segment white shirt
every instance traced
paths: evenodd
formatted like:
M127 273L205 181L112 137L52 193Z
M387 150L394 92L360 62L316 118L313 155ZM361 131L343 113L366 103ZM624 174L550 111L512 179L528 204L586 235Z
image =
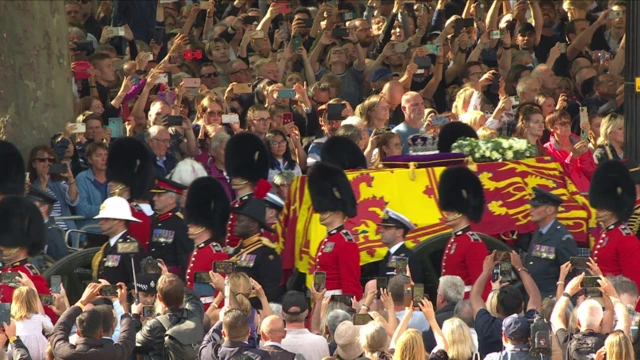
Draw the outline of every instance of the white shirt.
M126 232L126 230L109 239L109 242L110 246L114 246L119 238Z
M327 340L319 335L314 334L305 329L286 329L287 333L286 337L282 341L281 347L290 352L303 355L306 360L321 360L325 357L330 356Z
M403 245L403 242L399 242L399 243L395 245L390 248L389 249L390 254L393 255L394 255L397 250Z
M409 329L415 329L422 332L429 330L430 326L427 320L424 315L421 311L413 311L411 318L407 327ZM396 317L400 323L404 317L405 310L400 311L396 311Z

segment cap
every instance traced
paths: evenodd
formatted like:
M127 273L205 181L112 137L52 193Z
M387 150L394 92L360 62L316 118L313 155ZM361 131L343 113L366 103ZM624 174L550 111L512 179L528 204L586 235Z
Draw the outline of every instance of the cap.
M549 205L557 207L563 203L563 199L556 195L542 189L538 187L533 187L533 191L534 193L532 198L529 202L530 205L534 207L540 206Z
M335 331L334 340L337 346L336 353L342 359L358 359L364 352L359 340L360 334L360 327L355 325L350 321L344 321L339 324Z
M136 284L137 290L147 293L156 294L157 292L157 284L160 274L153 274L139 273L136 277Z
M303 293L295 290L290 290L284 294L281 304L282 304L282 311L286 314L295 316L304 313L308 308L308 302L306 298Z
M96 219L113 219L137 222L141 222L140 220L132 216L131 207L127 200L121 197L114 196L109 198L108 198L101 204L99 214L93 218Z
M272 208L278 210L278 211L282 211L284 207L284 201L278 196L272 193L267 193L267 194L264 200L265 201L268 208Z
M508 339L512 340L519 341L525 341L529 339L530 335L530 325L527 318L513 314L503 319L502 325L502 329Z
M188 188L187 187L177 182L164 178L166 179L159 179L154 188L149 191L152 193L163 193L172 192L182 196L184 190Z
M57 202L57 198L35 185L30 185L27 197L33 201L44 202L48 204L52 205Z
M270 232L275 232L275 230L269 226L266 222L266 203L263 199L259 199L255 198L250 198L244 202L238 207L233 207L232 212L239 215L244 215L249 217L259 223L262 228Z
M382 80L389 80L393 78L393 74L391 70L389 68L382 66L380 66L372 71L370 75L370 82L376 82Z
M382 217L382 221L378 224L381 226L388 226L404 228L405 230L405 234L410 231L416 229L416 227L408 218L401 214L387 207L384 211Z

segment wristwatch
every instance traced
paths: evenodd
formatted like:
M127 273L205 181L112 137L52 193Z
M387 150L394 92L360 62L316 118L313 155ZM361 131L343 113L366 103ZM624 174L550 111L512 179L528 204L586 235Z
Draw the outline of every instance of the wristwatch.
M138 75L142 76L143 75L147 74L147 72L145 70L139 69L135 71L135 74Z

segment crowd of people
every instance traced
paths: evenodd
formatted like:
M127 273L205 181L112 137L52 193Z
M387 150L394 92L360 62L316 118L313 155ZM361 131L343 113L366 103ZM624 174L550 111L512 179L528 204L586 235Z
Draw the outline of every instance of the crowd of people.
M624 153L623 81L621 76L625 59L626 1L617 0L369 0L309 1L73 0L65 2L76 115L49 143L33 147L25 161L12 143L0 141L0 248L2 255L0 314L2 356L25 359L291 359L500 360L506 359L631 360L640 358L639 317L640 250L640 167ZM443 222L453 231L437 264L428 264L406 247L404 239L416 225L397 209L383 208L377 230L387 254L379 261L361 266L358 236L345 227L346 219L355 217L359 206L345 171L386 168L386 158L406 159L429 152L450 153L457 138L494 139L500 137L525 139L535 150L533 155L552 157L579 191L587 194L602 232L587 257L582 256L570 232L557 220L564 199L534 186L530 215L537 229L511 251L490 251L480 235L470 230L487 208L481 181L467 166L447 167L438 180L438 200ZM295 177L305 175L316 220L327 229L326 237L312 253L308 287L295 280L301 275L283 267L279 235L275 231ZM65 288L79 287L60 274L45 279L40 272L78 251L76 247L93 248L92 277L76 300ZM425 274L435 268L440 274L438 284L425 284ZM82 230L74 244L64 237L65 231ZM426 296L425 285L437 287L435 299Z

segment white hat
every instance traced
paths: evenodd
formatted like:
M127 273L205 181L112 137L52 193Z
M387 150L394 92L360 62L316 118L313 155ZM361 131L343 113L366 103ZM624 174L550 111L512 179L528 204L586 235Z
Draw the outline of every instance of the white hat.
M266 201L268 207L277 209L281 211L284 207L284 201L278 196L272 193L267 193L264 200Z
M385 226L392 226L403 227L407 229L407 232L416 229L416 226L405 216L387 207L384 211L380 225Z
M142 222L134 217L133 218L130 206L127 200L121 197L114 196L107 199L101 204L99 214L93 218L96 219L113 219L129 221Z

